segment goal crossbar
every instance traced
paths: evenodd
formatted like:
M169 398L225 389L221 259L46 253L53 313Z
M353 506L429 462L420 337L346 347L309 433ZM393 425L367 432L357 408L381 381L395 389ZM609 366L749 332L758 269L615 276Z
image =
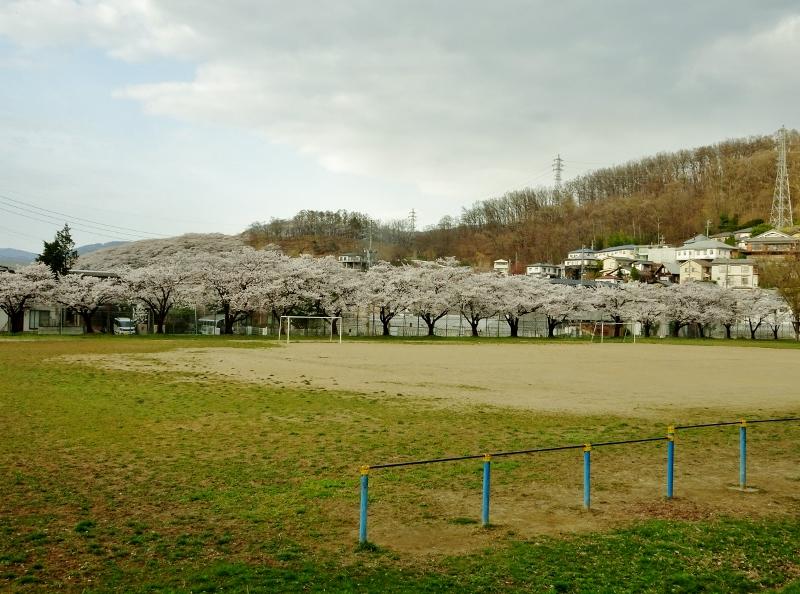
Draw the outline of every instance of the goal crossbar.
M287 345L290 341L291 319L322 319L330 321L330 331L329 342L333 341L333 320L339 320L338 329L338 342L342 344L342 316L316 316L294 315L286 315L284 316L280 316L278 334L278 339L280 342L284 320L286 320L286 339Z

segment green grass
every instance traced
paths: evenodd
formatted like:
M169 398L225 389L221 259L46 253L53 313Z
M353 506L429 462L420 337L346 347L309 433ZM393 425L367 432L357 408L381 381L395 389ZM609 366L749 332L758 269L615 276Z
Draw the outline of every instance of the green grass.
M16 591L119 592L432 591L451 589L469 591L640 592L756 591L786 587L800 575L800 521L797 506L776 515L737 513L735 504L724 513L702 513L696 520L659 518L614 522L614 526L570 536L523 534L510 522L485 530L476 525L480 493L479 463L461 463L372 472L370 534L388 534L370 546L357 548L358 470L360 464L662 434L663 423L635 418L559 416L497 408L445 408L399 399L316 390L298 391L175 374L125 373L65 362L61 354L146 353L185 347L226 346L251 349L275 345L262 339L234 341L211 337L83 337L0 342L0 588ZM572 457L555 455L544 462L522 458L495 461L494 474L499 498L534 485L543 491L567 484L578 493L580 478ZM392 524L453 532L460 540L478 543L466 552L421 555L396 546L386 528ZM799 456L798 428L771 426L753 446L766 461ZM612 481L602 481L604 462L626 468L641 460L661 460L659 447L611 452L598 463L598 495L613 491ZM730 451L736 435L710 432L682 441L679 452L686 458L713 449ZM620 482L632 481L635 467Z

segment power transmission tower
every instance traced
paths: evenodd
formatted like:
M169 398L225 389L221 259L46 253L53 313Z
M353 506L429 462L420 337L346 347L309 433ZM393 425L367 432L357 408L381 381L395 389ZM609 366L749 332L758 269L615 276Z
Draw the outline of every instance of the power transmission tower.
M416 220L416 214L415 209L412 208L409 215L410 229L412 233L415 232Z
M555 183L556 187L560 188L562 180L563 164L563 160L559 153L553 161L553 167Z
M784 125L777 133L777 167L776 180L770 218L770 223L775 229L780 229L792 226L793 222L793 217L789 185L789 181L787 167L787 155L786 142L787 132Z

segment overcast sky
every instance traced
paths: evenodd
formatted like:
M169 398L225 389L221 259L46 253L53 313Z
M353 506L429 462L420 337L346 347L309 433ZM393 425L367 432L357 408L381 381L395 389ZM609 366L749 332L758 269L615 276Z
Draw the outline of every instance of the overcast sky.
M39 251L68 217L78 244L190 232L239 232L252 221L291 216L300 209L356 209L384 219L406 217L414 207L420 226L460 212L461 207L524 185L552 184L551 161L559 152L565 161L565 177L664 150L692 147L738 136L771 133L783 124L795 128L800 82L800 8L796 1L632 1L338 0L331 2L252 0L199 1L181 0L75 0L0 1L0 246Z

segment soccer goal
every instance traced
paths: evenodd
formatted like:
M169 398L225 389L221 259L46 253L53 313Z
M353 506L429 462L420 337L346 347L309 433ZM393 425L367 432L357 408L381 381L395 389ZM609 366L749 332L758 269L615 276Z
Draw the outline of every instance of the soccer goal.
M311 320L316 319L327 320L330 324L329 342L333 342L334 338L333 329L333 324L334 320L338 320L338 342L342 343L342 335L343 325L341 316L314 316L292 315L285 316L281 316L279 321L278 340L280 341L282 334L282 330L285 328L286 341L288 345L290 341L291 325L293 319L300 319Z

